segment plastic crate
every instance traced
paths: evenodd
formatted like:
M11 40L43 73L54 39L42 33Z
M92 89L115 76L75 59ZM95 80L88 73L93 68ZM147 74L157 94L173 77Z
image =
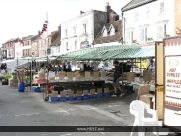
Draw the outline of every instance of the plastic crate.
M96 94L96 98L100 98L104 96L103 95L102 93L100 94Z
M61 101L66 101L67 100L66 97L59 97L58 100Z
M66 97L66 100L75 100L75 97L73 96L71 97Z
M59 97L49 97L49 101L51 102L55 102L59 101Z
M75 99L78 100L82 100L83 98L83 96L75 96Z
M85 100L89 99L89 95L84 95L82 99Z
M92 99L96 98L96 95L89 95L89 99Z
M34 87L31 89L35 92L41 92L41 88L39 87Z
M109 92L107 93L103 93L103 97L107 97L111 95L110 94Z

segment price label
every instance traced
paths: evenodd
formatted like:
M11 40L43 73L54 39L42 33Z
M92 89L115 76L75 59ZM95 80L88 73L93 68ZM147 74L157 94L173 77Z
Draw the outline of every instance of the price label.
M155 89L159 92L163 92L163 88L164 87L160 86Z

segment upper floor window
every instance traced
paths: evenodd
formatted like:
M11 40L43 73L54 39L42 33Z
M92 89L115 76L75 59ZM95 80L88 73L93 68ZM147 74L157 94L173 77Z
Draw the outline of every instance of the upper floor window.
M138 20L138 17L139 15L137 11L135 15L135 20Z
M83 33L86 33L87 32L87 28L86 24L83 24Z
M68 37L68 31L69 30L65 29L65 37Z
M163 13L164 11L164 2L160 3L160 13Z
M68 51L69 50L68 47L68 42L66 42L66 50Z
M166 35L167 34L166 29L166 24L160 24L162 25L158 25L157 28L157 40L162 40Z
M106 37L107 35L107 30L104 26L103 35L103 37Z
M110 35L115 35L115 29L112 27L111 26Z
M146 17L150 17L150 7L147 7L146 10Z
M132 43L133 37L133 32L129 30L127 30L126 33L126 37L125 41L126 39L126 44L128 44Z
M139 41L142 42L146 42L147 40L147 28L140 28L139 33Z
M73 33L75 37L76 35L76 27L73 27Z
M77 41L75 41L75 50L77 50Z

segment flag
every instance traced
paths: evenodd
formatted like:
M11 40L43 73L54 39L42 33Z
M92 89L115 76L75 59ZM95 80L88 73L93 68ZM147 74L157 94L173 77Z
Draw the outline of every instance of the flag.
M23 38L22 39L18 38L18 42L20 42L19 45L22 46L20 45L24 43Z
M40 36L42 39L46 39L48 36L48 30L47 32L48 26L48 21L44 21L46 22L43 24L42 32L41 30Z

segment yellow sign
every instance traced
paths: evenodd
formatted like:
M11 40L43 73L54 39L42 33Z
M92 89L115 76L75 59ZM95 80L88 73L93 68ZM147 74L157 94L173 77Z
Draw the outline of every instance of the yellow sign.
M163 92L163 86L160 86L155 89L159 92Z
M147 68L149 64L149 60L147 59L142 59L141 61L138 59L135 61L138 62L137 65L139 68Z

